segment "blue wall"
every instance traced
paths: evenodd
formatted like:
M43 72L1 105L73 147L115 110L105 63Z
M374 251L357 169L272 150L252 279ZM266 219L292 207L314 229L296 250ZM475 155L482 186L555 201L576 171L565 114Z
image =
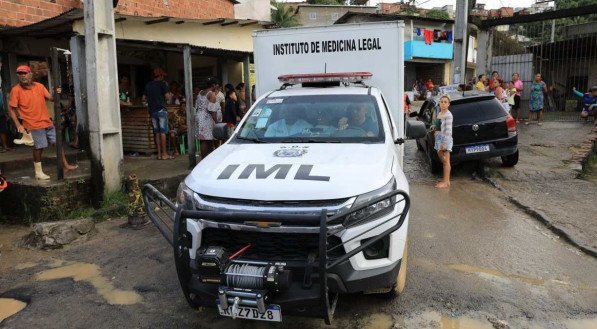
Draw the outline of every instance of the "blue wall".
M405 61L411 60L415 57L420 58L443 59L452 59L453 53L453 43L440 43L434 42L430 45L426 45L424 41L414 40L410 40L405 42Z

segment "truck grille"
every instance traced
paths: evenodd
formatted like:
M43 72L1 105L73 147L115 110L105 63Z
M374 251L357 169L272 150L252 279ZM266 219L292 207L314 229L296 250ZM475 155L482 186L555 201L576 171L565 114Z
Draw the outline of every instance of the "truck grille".
M233 253L250 243L253 245L240 256L244 259L285 261L298 260L302 261L307 259L309 253L314 252L317 257L318 243L318 235L314 234L269 233L258 232L240 231L209 228L203 230L202 241L202 246L221 246ZM335 236L328 237L328 245L334 246L340 243L340 239ZM331 258L338 257L344 253L343 248L337 248L333 254L327 256Z

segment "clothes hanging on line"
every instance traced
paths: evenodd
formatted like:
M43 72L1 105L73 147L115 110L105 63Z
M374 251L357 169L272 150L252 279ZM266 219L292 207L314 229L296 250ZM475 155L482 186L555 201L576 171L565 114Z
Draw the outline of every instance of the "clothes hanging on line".
M433 30L430 30L424 29L424 40L425 44L431 45L433 41Z

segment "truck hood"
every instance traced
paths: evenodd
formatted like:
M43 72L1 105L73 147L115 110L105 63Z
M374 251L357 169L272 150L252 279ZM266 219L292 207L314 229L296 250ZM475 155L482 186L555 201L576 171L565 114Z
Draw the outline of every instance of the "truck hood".
M375 190L385 185L391 178L394 153L384 144L224 144L197 165L185 180L185 184L191 189L199 194L227 198L272 201L315 200L325 200L352 197Z

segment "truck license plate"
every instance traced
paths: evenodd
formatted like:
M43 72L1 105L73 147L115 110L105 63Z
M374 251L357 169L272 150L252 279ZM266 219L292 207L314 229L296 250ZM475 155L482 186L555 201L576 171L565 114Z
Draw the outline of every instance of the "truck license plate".
M491 149L490 148L488 144L481 144L483 145L478 145L465 147L465 150L466 154L479 153L483 152L487 152Z
M239 308L237 318L246 319L265 321L280 322L282 321L281 310L280 305L270 304L266 309L265 313L259 313L257 308L243 306ZM228 307L228 309L224 310L221 307L219 301L217 301L218 310L220 315L223 316L232 317L232 306Z

